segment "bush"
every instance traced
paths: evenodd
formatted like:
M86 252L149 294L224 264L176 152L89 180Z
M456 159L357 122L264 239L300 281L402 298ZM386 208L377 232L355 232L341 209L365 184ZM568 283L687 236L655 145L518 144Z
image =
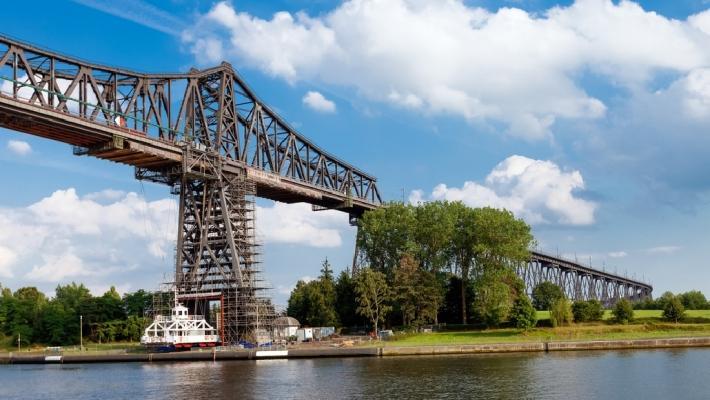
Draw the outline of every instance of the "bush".
M663 318L670 321L677 322L685 317L685 309L681 301L677 296L668 301L663 311Z
M523 295L518 297L514 302L510 314L510 322L517 328L527 330L535 326L537 321L536 311L528 297Z
M658 307L657 301L654 300L649 298L645 299L634 303L633 306L635 310L652 310L663 309Z
M550 310L555 301L564 297L564 292L559 286L551 282L542 282L533 289L532 296L532 302L534 307L538 310Z
M626 299L620 299L615 305L612 311L613 316L613 320L617 323L626 324L632 321L634 316L633 305Z
M603 317L604 310L602 304L597 300L589 300L587 301L577 301L573 303L572 307L572 311L574 318L574 322L581 322L600 321Z
M694 290L679 295L680 300L685 309L694 310L700 310L708 308L708 303L706 298L700 291Z
M572 312L571 305L570 301L563 297L564 298L557 299L552 305L550 309L550 320L553 327L555 327L571 323L573 317Z
M671 299L675 297L675 296L672 292L668 291L665 291L660 297L655 300L655 306L652 308L655 309L660 310L664 310L666 305Z

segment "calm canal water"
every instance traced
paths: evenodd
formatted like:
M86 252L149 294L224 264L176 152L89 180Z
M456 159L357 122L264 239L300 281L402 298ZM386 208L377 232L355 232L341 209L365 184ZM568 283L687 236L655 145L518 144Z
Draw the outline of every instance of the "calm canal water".
M247 399L252 398L337 399L344 398L367 399L448 398L553 399L710 399L710 349L636 351L464 356L382 358L241 361L211 363L51 365L41 366L20 365L0 366L0 399Z

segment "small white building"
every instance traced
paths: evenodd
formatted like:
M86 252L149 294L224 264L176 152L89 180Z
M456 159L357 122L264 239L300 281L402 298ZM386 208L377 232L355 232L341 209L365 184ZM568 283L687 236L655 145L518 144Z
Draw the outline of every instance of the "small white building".
M297 336L297 331L300 326L299 321L292 317L279 317L274 320L274 340L287 340L293 336Z
M297 341L301 342L309 341L313 340L313 328L301 328L296 330Z

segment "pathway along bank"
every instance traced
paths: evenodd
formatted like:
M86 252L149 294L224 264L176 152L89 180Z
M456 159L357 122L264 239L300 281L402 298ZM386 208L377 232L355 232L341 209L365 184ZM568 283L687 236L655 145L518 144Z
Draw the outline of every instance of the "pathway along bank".
M568 351L673 348L710 347L710 337L593 341L566 341L457 345L435 346L397 346L373 347L296 349L267 351L263 350L213 351L200 351L173 353L131 354L41 355L28 355L13 353L0 356L0 364L61 364L129 362L170 362L203 361L316 358L349 357L433 356L438 355L475 354Z

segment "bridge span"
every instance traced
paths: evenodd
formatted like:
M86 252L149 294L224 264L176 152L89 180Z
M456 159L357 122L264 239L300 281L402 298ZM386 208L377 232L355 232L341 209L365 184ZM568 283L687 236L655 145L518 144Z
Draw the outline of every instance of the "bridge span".
M651 298L653 288L650 284L586 266L578 262L532 250L530 260L526 265L518 267L517 273L525 281L527 292L531 293L535 286L546 281L552 282L561 287L568 298L574 300L586 300L595 299L600 301L607 306L611 305L622 298L635 301Z
M228 63L204 70L193 69L185 73L149 74L87 62L0 35L0 127L70 144L77 155L87 155L135 167L135 178L169 185L180 198L174 289L177 296L197 314L208 315L210 302L218 301L221 308L220 336L228 343L246 340L254 341L260 325L267 324L272 305L257 293L263 288L258 271L258 247L254 239L254 196L290 203L306 202L318 209L336 209L349 214L352 221L382 203L375 178L322 149L295 130L259 98ZM529 289L545 279L559 284L572 299L596 298L608 303L622 297L640 299L651 295L651 286L534 251L528 267L519 270Z
M202 70L192 69L186 73L148 74L92 63L47 50L0 35L0 126L5 128L73 145L75 154L91 156L135 167L135 178L169 185L180 198L175 274L171 292L195 314L210 315L210 303L220 302L220 336L225 343L236 343L241 340L255 342L275 312L269 300L261 292L265 288L259 273L259 247L255 242L254 197L258 196L287 203L306 202L319 209L335 209L348 213L353 221L368 210L382 203L375 178L322 149L294 129L259 98L228 63Z

